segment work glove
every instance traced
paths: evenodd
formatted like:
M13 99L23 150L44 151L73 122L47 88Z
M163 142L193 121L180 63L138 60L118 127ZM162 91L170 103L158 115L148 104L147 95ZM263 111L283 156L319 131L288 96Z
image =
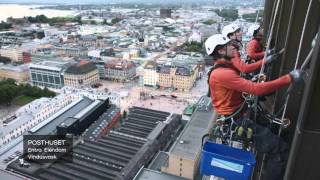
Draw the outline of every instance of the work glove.
M275 48L271 49L270 48L267 52L267 56L275 54L276 52Z
M276 60L278 59L279 55L278 53L275 53L267 56L265 62L266 60L266 64L270 64Z
M292 79L292 83L295 84L297 84L301 82L302 80L302 75L303 71L301 71L298 69L292 71L288 74L290 75Z
M303 78L304 71L302 71L298 69L292 71L288 74L290 75L292 79L291 83L293 83L288 87L287 91L287 94L289 94L297 88L303 81L302 76Z

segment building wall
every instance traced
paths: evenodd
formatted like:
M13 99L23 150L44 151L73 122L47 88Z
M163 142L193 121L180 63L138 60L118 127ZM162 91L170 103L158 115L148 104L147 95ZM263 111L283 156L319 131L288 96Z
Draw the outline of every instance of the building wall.
M52 70L35 68L30 67L30 79L33 85L42 86L58 89L62 88L64 85L64 81L60 71L56 71Z
M26 52L23 52L22 55L22 59L23 63L30 63L31 61L31 54Z
M24 82L29 80L29 72L27 71L20 71L22 72L12 71L8 70L0 69L0 78L5 79L11 78L12 79L16 80L18 82Z
M151 86L156 86L159 80L159 75L156 71L155 69L144 69L144 85Z
M101 79L105 79L106 78L106 74L105 65L103 64L95 63L96 67L97 66L99 74L99 78Z
M175 88L176 88L181 91L187 91L191 89L192 87L193 82L192 80L192 76L184 76L176 75L174 78L173 83Z
M191 75L190 76L186 76L176 75L174 76L173 83L174 87L181 91L187 91L191 90L197 78L198 74L198 70L197 66L194 66L192 71L193 71Z
M159 86L162 87L174 87L173 80L174 80L176 68L172 67L171 66L169 74L165 73L159 73Z
M99 73L98 69L96 69L92 71L85 74L78 75L65 73L64 76L64 84L67 86L79 87L82 86L90 86L93 84L97 83L99 80Z
M57 54L61 55L70 56L86 56L88 54L88 50L86 49L76 48L60 47L55 47L55 49L57 53Z
M161 171L183 177L189 179L194 179L195 174L196 176L197 168L196 163L197 161L190 159L177 155L173 154L170 154L169 159L169 166L167 167L162 167Z
M160 9L160 17L163 18L171 18L171 9Z
M11 47L13 48L0 49L0 54L1 56L10 58L13 61L22 61L23 58L22 53L22 49L18 47Z
M97 45L97 44L96 40L81 40L77 43L79 43L79 45L86 46L91 46L96 47Z
M172 87L173 83L172 85L172 81L173 77L169 74L165 73L159 73L159 86L162 87Z
M124 68L106 68L105 75L106 73L106 78L109 79L119 80L121 81L128 80L132 78L136 75L136 68L134 67L126 69Z

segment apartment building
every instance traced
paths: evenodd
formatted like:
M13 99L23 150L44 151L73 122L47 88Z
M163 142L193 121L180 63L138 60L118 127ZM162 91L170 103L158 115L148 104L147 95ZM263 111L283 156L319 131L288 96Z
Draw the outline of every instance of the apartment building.
M114 60L106 62L105 67L105 71L106 79L121 81L127 81L135 77L136 75L136 66L131 62L126 61L122 60Z
M158 71L158 66L156 62L154 61L149 61L145 64L144 69L143 79L144 83L142 83L146 86L153 86L155 87L158 83L159 79L159 75L157 71Z
M83 60L78 63L72 65L68 67L64 73L64 85L66 86L81 87L86 86L90 86L98 82L99 80L99 72L97 66L92 62L91 62Z

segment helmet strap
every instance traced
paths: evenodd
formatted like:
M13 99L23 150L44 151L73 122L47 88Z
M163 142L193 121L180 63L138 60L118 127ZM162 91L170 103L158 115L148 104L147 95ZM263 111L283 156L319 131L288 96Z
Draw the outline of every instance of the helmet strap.
M228 54L227 45L225 45L224 49L225 47L225 54L223 56L224 59L228 61L232 60L231 59L227 54Z

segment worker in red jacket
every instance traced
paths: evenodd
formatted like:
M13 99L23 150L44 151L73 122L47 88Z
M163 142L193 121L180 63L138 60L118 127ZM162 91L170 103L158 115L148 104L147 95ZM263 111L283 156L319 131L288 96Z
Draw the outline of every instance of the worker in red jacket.
M273 62L278 57L276 53L270 53L267 57L265 61L258 61L254 63L249 64L245 63L245 60L242 60L240 56L240 52L239 52L242 46L242 32L240 26L234 23L233 23L223 27L222 31L222 35L223 35L229 39L230 39L230 44L234 46L237 50L234 54L232 59L231 60L236 69L237 68L240 72L245 73L250 73L259 69L264 64L269 64Z
M288 86L290 83L299 82L301 78L299 70L295 70L286 75L272 81L259 83L252 82L241 77L239 70L235 67L231 61L236 51L236 48L230 44L230 40L221 34L217 34L208 38L205 44L206 51L209 56L212 56L215 62L213 68L213 69L209 75L208 79L213 107L219 116L229 117L235 114L242 106L245 101L242 95L243 92L259 96L271 93L282 87ZM239 124L243 122L247 123L249 127L253 129L254 132L253 139L255 143L255 149L260 152L272 154L280 154L284 152L288 152L288 146L283 140L271 132L269 129L254 123L254 122L242 116L243 112L242 111L240 116L235 116L234 121ZM279 164L279 172L271 172L267 170L268 177L273 176L277 179L282 177L284 168L282 164L286 164L281 161Z
M264 48L262 44L263 36L263 29L257 24L253 24L248 28L248 32L247 35L253 38L247 43L246 47L246 51L248 58L252 61L257 61L263 58L265 54Z
M206 49L208 55L213 56L215 62L213 67L214 69L211 74L209 78L209 83L211 91L210 94L212 98L213 105L218 114L223 115L229 115L231 114L240 107L244 100L242 97L242 92L244 92L255 95L259 96L271 93L280 88L289 85L294 79L297 75L296 71L290 73L275 80L267 82L261 83L254 83L241 77L239 74L240 73L239 69L235 67L231 60L233 59L236 52L236 48L228 42L231 40L225 37L221 34L216 34L207 39L205 43ZM221 67L223 68L216 68Z

